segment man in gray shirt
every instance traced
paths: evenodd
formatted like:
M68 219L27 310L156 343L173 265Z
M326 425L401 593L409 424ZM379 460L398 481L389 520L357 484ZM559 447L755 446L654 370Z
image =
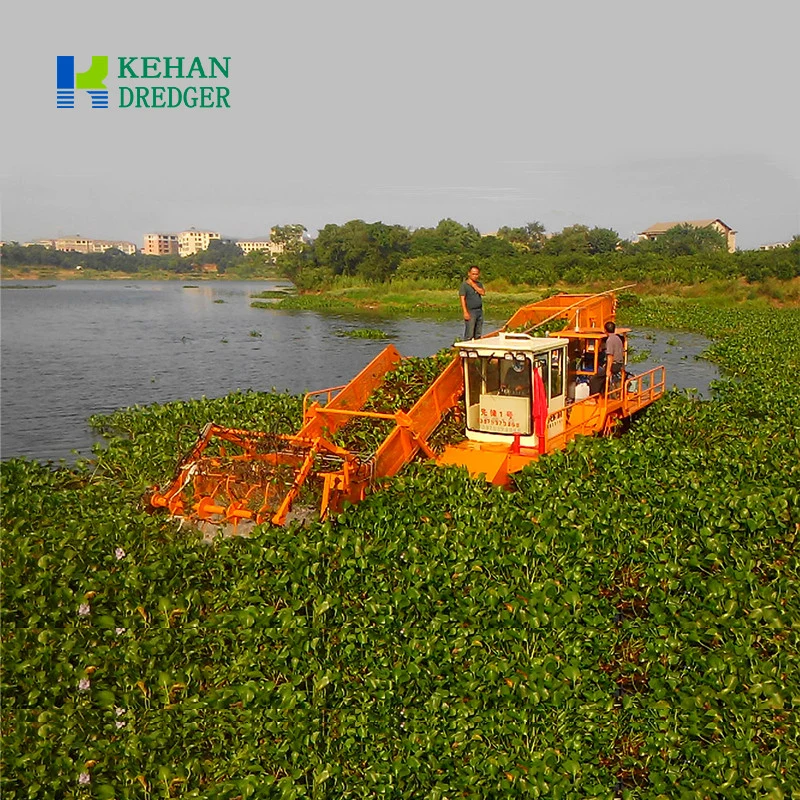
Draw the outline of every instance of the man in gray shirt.
M465 326L464 340L469 340L481 337L483 320L482 305L482 297L486 294L483 285L479 280L480 272L478 267L473 266L469 270L467 278L461 284L459 292Z
M620 336L615 333L615 324L612 320L605 323L604 328L607 334L606 343L606 356L605 371L607 379L615 382L618 378L622 371L624 366L624 345Z

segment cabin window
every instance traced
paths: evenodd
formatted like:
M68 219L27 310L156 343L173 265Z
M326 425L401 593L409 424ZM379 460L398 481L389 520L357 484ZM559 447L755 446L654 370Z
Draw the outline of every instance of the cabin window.
M465 358L467 410L467 422L470 429L482 432L531 435L531 400L532 396L531 373L531 363L525 355L509 356L511 357L486 356Z
M552 350L550 357L550 399L557 398L563 394L563 377L564 373L563 366L564 353L563 349Z

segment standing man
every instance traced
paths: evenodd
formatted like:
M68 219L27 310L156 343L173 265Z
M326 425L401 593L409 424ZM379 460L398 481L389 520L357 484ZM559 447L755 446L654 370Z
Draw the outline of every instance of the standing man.
M483 284L479 281L480 271L478 267L473 266L469 270L467 277L461 284L459 292L465 326L464 340L469 340L481 337L483 324L482 299L485 294Z

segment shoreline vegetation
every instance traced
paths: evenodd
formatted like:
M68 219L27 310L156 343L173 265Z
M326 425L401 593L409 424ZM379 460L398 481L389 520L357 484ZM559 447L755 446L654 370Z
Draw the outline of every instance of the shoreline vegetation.
M666 296L700 298L723 305L749 303L783 306L800 304L800 236L770 250L730 250L727 238L712 226L696 227L692 223L678 224L653 240L627 241L612 229L573 225L551 233L538 221L519 227L501 227L493 234L482 234L472 225L445 218L432 228L414 228L357 220L324 226L312 241L301 224L273 228L273 235L284 249L274 257L262 252L244 253L233 240L214 240L207 250L188 256L127 255L117 250L86 255L12 243L1 247L3 280L99 279L204 281L209 280L288 280L296 290L285 297L273 291L253 297L253 306L271 309L388 316L450 317L459 312L455 293L469 268L478 267L488 292L485 313L496 319L512 314L519 306L559 291L585 293L626 286L632 296Z
M152 271L134 274L116 271L59 269L50 267L11 268L3 266L1 287L7 289L36 288L54 288L59 281L76 280L175 281L198 283L213 281L285 282L287 288L269 289L251 295L253 307L270 310L299 311L372 317L392 317L405 316L436 319L445 319L458 316L457 287L437 279L409 279L397 278L384 282L370 282L355 277L339 276L322 289L299 289L289 279L274 272L245 277L232 273L177 273L165 271ZM716 306L791 307L800 306L800 277L784 279L772 277L751 281L742 276L707 280L694 283L641 281L630 286L622 279L578 283L560 282L550 285L512 284L505 277L487 281L486 313L495 319L509 317L521 306L558 292L579 293L598 293L621 286L627 287L618 292L622 305L646 298L679 299L690 299ZM25 281L21 284L4 285L9 281ZM50 282L44 285L29 283L42 280Z
M617 285L685 286L743 279L751 284L800 278L800 236L767 250L730 250L732 243L712 225L697 227L695 223L679 223L654 239L623 240L615 230L577 224L549 233L537 220L520 227L502 226L493 233L482 234L476 227L447 218L432 227L413 228L355 219L342 224L327 224L310 240L301 224L272 228L272 240L281 247L276 256L256 250L247 254L231 239L212 240L207 249L187 256L127 254L113 248L101 253L85 254L11 242L0 247L3 279L23 279L27 277L161 279L170 277L224 279L288 279L302 292L334 291L350 280L369 286L414 282L433 288L457 288L469 268L479 267L485 284L504 282L510 287Z
M252 295L252 307L284 311L292 310L379 317L413 316L441 319L460 315L456 288L442 286L436 282L403 280L377 284L369 284L343 278L327 289L316 291L286 292L270 291ZM644 298L699 301L714 306L786 307L800 305L800 278L785 280L771 278L749 284L744 278L712 281L690 285L641 283L617 292L621 307L638 302ZM502 279L486 282L485 313L493 318L508 318L521 306L560 292L593 294L614 288L614 283L560 284L552 286L512 285Z

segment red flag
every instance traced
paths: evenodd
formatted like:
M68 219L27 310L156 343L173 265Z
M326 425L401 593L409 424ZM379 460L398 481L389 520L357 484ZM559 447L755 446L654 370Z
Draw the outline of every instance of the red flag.
M546 392L541 373L541 368L537 367L534 371L533 392L533 408L534 430L538 438L538 448L540 453L544 453L545 449L545 433L547 413L548 413Z

